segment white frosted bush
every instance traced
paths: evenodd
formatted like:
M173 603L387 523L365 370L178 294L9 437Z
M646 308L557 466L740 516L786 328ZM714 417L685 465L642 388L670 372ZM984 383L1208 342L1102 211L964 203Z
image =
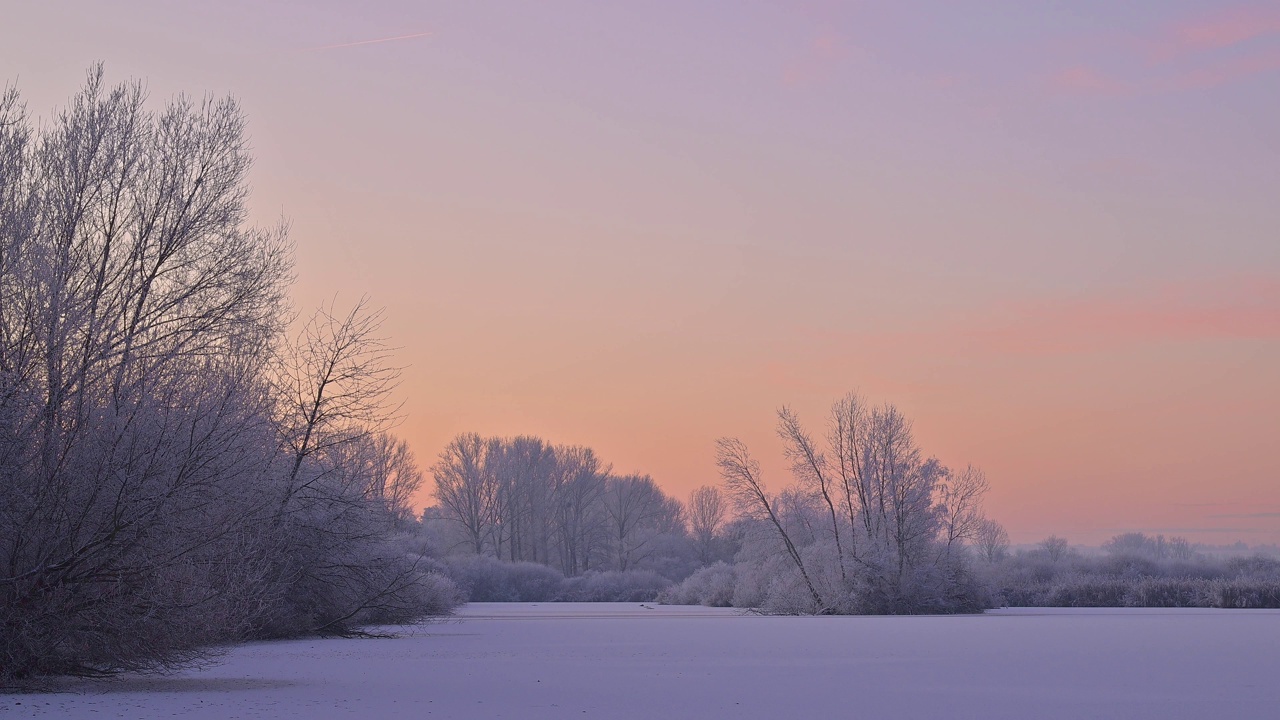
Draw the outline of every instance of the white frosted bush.
M661 594L659 598L664 604L683 605L700 605L712 607L732 607L737 573L734 566L719 561L711 565L700 569L680 583L670 587Z

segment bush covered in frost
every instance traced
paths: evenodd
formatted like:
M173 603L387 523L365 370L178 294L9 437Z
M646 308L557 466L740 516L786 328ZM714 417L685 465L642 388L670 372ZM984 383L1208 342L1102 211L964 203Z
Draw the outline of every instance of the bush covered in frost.
M546 602L555 599L561 592L565 578L556 570L544 565L526 562L504 562L488 556L466 556L446 559L445 564L451 577L470 602Z
M648 602L655 601L661 592L670 585L670 581L655 572L647 570L619 571L589 572L582 575L566 579L555 599L559 601L572 602Z
M659 598L664 604L683 605L699 605L711 607L733 607L734 592L737 580L735 567L720 560L712 565L699 569L683 581L666 589Z

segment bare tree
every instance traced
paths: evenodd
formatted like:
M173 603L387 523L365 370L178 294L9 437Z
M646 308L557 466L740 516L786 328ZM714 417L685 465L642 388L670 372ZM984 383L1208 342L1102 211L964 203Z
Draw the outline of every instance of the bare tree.
M566 575L575 575L590 570L602 557L601 551L607 548L608 535L605 515L600 505L610 467L602 462L591 449L578 446L557 446L555 450L557 461L557 471L555 479L555 533L560 556L560 569Z
M1006 557L1009 545L1008 533L1001 524L991 519L984 518L979 521L975 535L975 540L980 556L989 563L998 562Z
M960 473L951 474L942 485L940 510L942 517L946 546L946 550L951 551L955 543L974 542L985 521L982 511L981 502L989 487L984 472L970 464Z
M607 478L602 500L605 513L608 518L614 550L614 565L617 570L625 571L633 567L634 563L647 557L653 548L653 540L662 533L672 531L681 521L682 507L671 499L666 497L647 474Z
M491 543L495 524L497 520L498 486L493 467L497 450L496 442L472 433L458 436L441 452L438 462L430 469L436 485L435 496L449 519L459 524L464 531L467 544L475 554L482 554Z
M388 536L412 514L402 503L421 478L406 448L384 434L400 407L388 401L400 372L388 363L390 351L380 334L381 311L370 310L364 298L349 313L336 313L332 305L320 308L304 326L297 340L284 344L276 364L277 430L280 452L288 461L281 476L272 524L280 536L272 560L275 582L289 589L282 603L258 625L262 636L286 636L304 632L343 634L361 622L411 617L422 603L418 593L422 572L407 557L390 551Z
M323 475L303 476L304 463L314 455L362 442L384 431L395 419L400 406L390 404L389 397L399 381L400 369L389 364L391 350L379 333L384 311L369 309L367 298L362 298L347 314L337 314L333 305L319 308L306 324L296 340L286 345L279 358L277 376L278 396L282 401L280 426L282 439L291 460L281 504L282 511L294 496L324 479Z
M504 550L509 560L550 563L552 559L553 510L555 506L555 491L556 455L554 449L540 438L528 435L497 442L495 474L497 483L497 553L500 558Z
M778 434L784 443L786 456L791 463L793 475L804 485L814 489L821 498L829 516L831 533L837 552L837 562L842 581L846 579L846 572L840 520L835 501L836 488L825 457L817 448L809 434L804 430L795 414L785 406L778 413Z
M915 440L910 421L891 405L871 408L853 393L833 403L823 448L804 427L795 413L785 406L778 412L778 431L797 486L772 500L760 487L757 468L737 441L721 441L717 447L726 488L739 508L775 526L795 564L805 566L804 553L831 558L812 562L804 575L822 578L817 594L828 593L827 609L853 608L863 612L915 612L968 607L963 556L959 549L974 538L981 518L981 499L988 485L981 471L971 467L955 475L934 458L926 457ZM824 545L810 552L809 545Z
M691 534L699 553L699 561L705 565L712 561L717 536L725 521L726 509L724 499L719 489L713 486L701 486L693 491L690 496L687 515Z
M398 529L404 529L413 523L416 514L410 503L413 496L422 486L423 475L407 442L383 431L356 444L353 452L356 462L364 464L357 473L365 484L363 495L383 505Z
M385 552L394 513L385 490L411 484L406 454L390 453L395 472L381 477L353 440L373 438L390 414L374 410L389 373L369 364L370 337L359 317L326 325L306 352L294 354L293 394L284 397L270 362L281 345L292 256L286 228L246 228L249 159L242 112L232 99L175 99L156 115L148 111L140 82L107 87L97 66L79 93L48 123L33 131L15 91L0 93L0 678L47 673L93 674L166 668L205 655L211 645L248 637L342 628L351 622L422 614L423 573Z
M1057 562L1063 559L1067 556L1069 549L1069 542L1064 538L1054 535L1047 538L1040 543L1040 548L1052 562Z
M454 439L441 453L431 471L435 479L438 505L433 511L432 524L446 547L465 548L470 554L490 556L502 560L537 562L555 567L568 577L595 570L610 569L625 571L662 565L662 572L679 572L690 560L682 503L665 495L650 476L613 476L591 449L573 446L553 446L534 436L502 438L463 434Z
M793 541L768 495L762 480L758 462L752 458L745 444L735 438L719 438L717 442L717 462L727 493L740 512L746 515L766 520L773 527L782 543L788 556L799 572L817 610L826 609L825 605L806 568L798 547Z

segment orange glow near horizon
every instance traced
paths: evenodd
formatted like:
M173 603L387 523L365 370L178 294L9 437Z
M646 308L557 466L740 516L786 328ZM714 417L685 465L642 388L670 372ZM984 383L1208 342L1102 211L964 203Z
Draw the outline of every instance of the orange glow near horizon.
M251 221L267 225L287 217L297 249L295 304L301 313L336 297L340 306L364 295L387 310L385 329L403 371L406 420L399 427L425 469L454 434L537 435L553 442L591 446L619 472L649 473L676 498L716 479L712 442L722 435L746 440L776 490L788 483L773 413L787 403L818 433L831 402L851 389L913 417L921 446L949 466L980 465L991 480L987 509L1022 544L1056 534L1089 545L1126 530L1185 536L1194 542L1280 543L1280 205L1280 134L1280 15L1269 5L1188 0L1095 7L986 8L950 3L806 3L694 9L682 3L427 6L394 0L354 11L344 2L169 5L139 0L104 5L70 0L15 7L0 25L3 79L18 84L34 115L46 117L77 88L89 63L104 61L109 80L145 77L156 105L177 92L231 94L243 102L253 146Z

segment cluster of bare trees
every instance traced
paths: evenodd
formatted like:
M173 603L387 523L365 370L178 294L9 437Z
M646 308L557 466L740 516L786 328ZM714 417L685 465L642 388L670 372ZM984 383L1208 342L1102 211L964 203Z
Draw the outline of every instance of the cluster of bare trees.
M569 577L595 569L627 571L687 543L682 503L666 495L648 475L616 475L588 448L552 445L537 437L485 438L475 434L462 434L449 443L431 469L438 506L427 509L428 518L444 523L450 549L462 548L473 554L550 565Z
M758 464L741 441L726 437L717 442L717 460L728 496L742 516L767 529L766 545L778 549L768 557L783 558L805 600L786 597L787 609L817 612L897 613L963 611L982 607L981 592L966 571L965 548L999 526L983 517L980 503L988 485L981 471L971 467L957 473L922 453L914 438L910 422L892 405L871 407L852 393L833 404L823 443L815 439L787 407L778 412L778 433L785 445L795 484L777 496L769 493Z
M1184 537L1175 536L1167 539L1163 534L1149 536L1139 532L1131 532L1114 536L1102 545L1102 549L1113 555L1123 555L1143 557L1159 560L1189 560L1195 555L1191 542Z
M343 630L366 618L412 616L431 606L431 581L386 543L396 524L411 516L406 499L422 480L405 445L386 434L395 372L387 368L374 314L361 306L349 314L318 313L296 342L285 338L292 249L282 226L265 230L245 227L248 157L242 112L232 99L174 100L157 115L146 108L144 89L136 81L109 88L96 67L82 90L51 121L33 126L16 89L0 95L0 676L158 668L199 656L209 644L249 637Z

